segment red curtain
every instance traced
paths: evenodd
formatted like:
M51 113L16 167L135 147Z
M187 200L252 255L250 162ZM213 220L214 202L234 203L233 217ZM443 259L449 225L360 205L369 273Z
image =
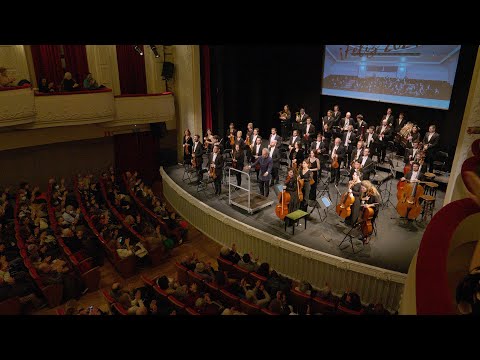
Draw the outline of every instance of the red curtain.
M61 60L60 45L31 45L32 56L37 80L40 83L41 78L45 77L49 82L52 81L58 86L61 82L64 75L62 67Z
M77 83L83 87L83 81L86 77L89 72L88 63L85 45L63 45L66 68L66 71L71 72L73 79L75 79ZM94 78L96 74L93 74Z
M211 97L210 70L210 49L208 45L202 45L201 48L202 57L203 89L203 104L204 114L202 122L203 128L205 132L207 128L208 129L212 129L212 120Z
M146 76L144 56L142 56L134 49L134 45L116 45L118 67L120 84L122 94L147 94ZM140 49L143 51L143 45L139 45Z

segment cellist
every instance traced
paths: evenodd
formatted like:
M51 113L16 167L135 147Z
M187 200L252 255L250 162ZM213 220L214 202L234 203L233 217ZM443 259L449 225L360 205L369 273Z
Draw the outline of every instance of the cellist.
M287 174L284 185L285 185L286 189L286 190L290 195L290 202L288 205L288 209L289 213L298 210L299 206L298 196L297 191L297 180L294 175L294 171L293 168L289 168Z
M361 187L360 172L355 172L355 170L352 174L352 179L348 185L348 192L352 194L355 198L354 202L351 209L351 215L345 219L345 224L350 225L348 226L353 226L357 223L360 212L361 204Z
M362 191L361 200L361 205L363 208L368 207L374 207L374 214L371 220L373 223L377 217L379 211L379 207L381 200L380 195L377 189L371 182L367 180L363 180L361 183L361 193ZM363 234L358 238L363 241ZM363 243L368 245L368 239Z

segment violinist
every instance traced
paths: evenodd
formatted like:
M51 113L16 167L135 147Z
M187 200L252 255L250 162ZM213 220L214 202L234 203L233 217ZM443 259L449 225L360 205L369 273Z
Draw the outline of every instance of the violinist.
M204 147L206 152L209 153L212 151L214 142L214 137L211 130L207 128L206 135L204 138Z
M325 153L327 152L327 143L325 142L325 138L323 137L321 133L320 132L317 136L317 140L313 142L312 143L309 149L314 151L316 156L320 156Z
M318 157L316 157L316 154L314 150L311 150L307 159L308 164L311 172L312 174L312 178L314 182L315 183L311 184L309 195L309 200L316 200L316 194L318 179L321 175L320 170L321 172L321 166L320 161Z
M314 124L313 126L311 117L307 117L306 122L306 124L304 128L304 136L303 138L306 145L306 148L309 148L311 143L314 138L316 130Z
M358 173L354 172L351 180L348 185L348 192L354 196L355 200L352 207L351 215L345 219L345 224L350 226L354 226L357 222L360 214L361 204L361 181Z
M426 161L429 165L428 170L430 173L433 172L433 164L435 152L437 151L440 135L436 131L435 125L430 125L429 130L425 135L423 140L424 148L426 152Z
M252 149L252 152L250 158L250 162L253 163L262 155L262 140L261 136L256 136L256 141ZM260 166L258 163L256 167L255 166L255 170L257 177L257 181L259 177L259 175Z
M247 129L245 139L246 142L248 137L251 144L253 132L254 128L253 127L253 123L248 123L247 125Z
M365 139L368 127L368 124L365 122L362 114L358 114L356 117L357 122L356 125L357 133L356 131L357 139L360 140L364 141Z
M327 148L327 150L331 142L332 136L333 138L333 133L331 129L330 128L329 129L327 124L325 124L323 128L323 138L325 142Z
M303 195L303 199L300 203L300 208L305 211L307 210L308 202L310 192L311 184L310 186L310 181L312 174L312 173L309 168L309 164L308 160L303 160L301 163L301 168L299 172L298 171L298 176L297 178L299 181L300 186L299 187ZM303 182L303 187L301 184L302 180Z
M281 134L282 138L286 139L287 138L290 131L291 126L290 121L291 117L291 113L288 105L284 105L284 110L279 112L279 118L281 122Z
M341 115L342 115L338 105L335 105L333 111L333 117L334 119L333 126L339 126L340 124Z
M374 214L372 220L373 223L378 215L380 200L380 195L377 189L369 180L364 180L361 182L362 202L361 206L365 208L366 207L374 207ZM363 235L361 235L359 240L363 240ZM368 239L363 243L368 245Z
M245 156L243 151L242 151L239 143L236 144L232 154L232 165L235 169L242 170L244 166L244 158ZM241 186L242 174L239 172L235 172L236 177L238 186Z
M346 155L346 161L345 165L347 166L350 164L351 160L352 151L355 145L356 138L354 133L353 130L353 125L348 125L347 130L343 135L342 138L342 143L344 144Z
M253 145L255 144L256 136L258 136L258 128L253 129L253 123L249 123L247 126L247 132L245 138L245 147L247 159L250 158Z
M370 126L367 130L367 132L365 142L365 147L370 149L370 153L372 156L376 154L376 145L378 138L377 134L375 132L375 128L374 126Z
M243 152L245 145L245 143L242 137L243 134L242 131L237 131L236 136L234 143L234 145L240 145L240 150Z
M292 168L297 169L301 166L301 163L305 157L301 142L299 141L298 141L294 143L294 148L291 153Z
M223 142L218 135L214 135L213 137L213 141L212 152L213 150L213 146L219 146L220 152L221 153L223 153L223 146L222 144Z
M183 141L184 159L184 164L191 164L192 154L193 141L191 135L190 129L186 129L184 132Z
M199 140L200 136L196 134L194 137L193 145L192 150L192 165L194 161L196 166L195 165L197 176L197 184L201 183L202 177L202 176L201 172L203 159L202 160L203 151L203 147Z
M322 118L322 129L325 129L325 125L327 125L327 131L330 131L334 123L333 112L332 110L328 110L327 113L327 115Z
M336 138L334 143L330 145L330 149L329 154L332 161L332 165L335 161L337 161L339 165L344 159L345 153L345 149L341 143L343 141L339 138ZM335 183L337 186L340 180L340 167L335 168L333 165L331 168L331 178L330 183L336 182Z
M295 143L301 141L301 139L298 134L298 130L293 130L292 136L290 137L288 141L289 151L289 156L290 160L293 160L293 154L292 154L295 148Z
M420 129L417 125L413 125L411 132L408 136L407 139L407 143L406 147L409 148L413 147L413 143L416 142L418 142L419 144L421 136L419 131Z
M349 174L349 180L353 180L353 175L355 172L360 179L362 178L361 167L361 163L359 160L355 160L352 167L351 168Z
M221 195L221 184L223 168L224 162L222 154L221 155L219 146L215 145L213 149L213 152L209 155L209 159L206 167L210 170L212 167L215 176L214 179L215 195Z
M280 140L281 142L281 139L279 135L278 136L276 128L272 128L271 131L271 133L269 139L269 143L273 140L275 140L279 142Z
M359 160L361 164L362 178L362 180L369 180L370 176L370 174L374 171L373 162L373 161L370 156L370 149L366 147L363 151L363 155Z
M415 140L413 143L411 148L407 148L405 151L404 160L405 165L410 164L416 159L417 152L418 153L421 151L418 140Z
M352 164L361 158L363 154L363 150L364 142L362 141L358 141L358 142L355 149L352 152L351 156Z
M294 171L291 167L288 170L287 176L285 180L286 191L290 194L291 199L288 208L289 213L298 210L299 206L298 196L297 181L297 180L294 175Z
M235 127L233 122L229 124L229 128L227 131L225 144L225 148L233 150L235 140L236 132Z

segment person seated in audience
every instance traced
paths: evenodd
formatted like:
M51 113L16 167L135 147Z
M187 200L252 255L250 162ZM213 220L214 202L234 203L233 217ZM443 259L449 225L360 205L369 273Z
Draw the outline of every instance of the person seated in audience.
M343 295L341 299L340 298L340 303L342 306L351 310L358 311L362 310L362 306L359 295L357 293L347 290Z
M271 301L268 307L268 310L281 315L289 315L292 311L288 304L287 305L286 294L282 291L277 291L276 296L276 298L272 300Z
M255 271L257 270L259 266L256 262L258 259L259 258L255 259L255 262L252 262L251 259L251 255L247 253L245 253L242 258L238 263L237 265L241 267L250 272Z
M45 93L49 93L48 82L46 78L42 78L40 81L39 86L39 92Z
M80 315L79 306L76 300L72 299L68 301L67 302L64 307L64 311L65 315Z
M181 262L181 265L185 266L188 270L194 271L196 267L196 265L199 261L197 256L196 253L194 253L190 256L188 256L188 255L183 258Z
M122 236L119 236L115 242L115 247L118 254L121 258L125 258L134 254L134 249L130 244L130 238L128 237L126 238Z
M252 303L262 307L267 307L267 306L271 299L270 295L265 289L264 285L257 281L257 283L254 289L246 291L245 296L246 300ZM263 298L259 300L258 293L261 293L263 296Z
M370 315L390 315L390 313L384 308L382 304L378 303L376 304L370 304L367 309L367 314Z
M302 280L299 285L300 286L295 287L295 290L303 293L310 296L312 293L312 288L311 284L303 280Z
M272 270L269 277L268 278L264 285L265 285L266 290L267 289L271 296L275 296L277 291L281 290L287 294L288 294L291 288L292 284L290 279L281 276L274 270Z
M88 73L86 77L83 82L83 88L87 90L95 90L100 88L100 87L97 82L93 77L91 73Z
M187 294L182 300L182 301L186 306L193 307L195 306L195 303L201 296L200 292L199 292L197 283L193 282L189 286Z
M131 315L144 315L148 314L148 310L145 306L144 304L144 300L142 299L142 295L141 290L137 289L135 292L135 294L134 298L131 302L130 306L128 309L128 314ZM147 310L147 313L145 313L145 310Z
M270 267L268 263L264 262L265 263L261 263L257 270L255 272L259 275L268 278L268 277L270 274Z
M79 88L79 84L72 78L72 74L70 72L66 72L64 76L64 78L61 83L61 87L62 91L66 91L70 92L71 91L78 90Z
M331 288L328 282L325 282L325 286L320 289L317 291L316 291L315 295L323 299L330 299L333 295L331 289Z
M212 301L209 293L205 293L203 297L198 298L195 304L195 307L198 312L203 315L218 315L223 311L224 307L223 305L218 302L214 301Z
M234 307L230 307L232 308L225 308L221 314L222 315L246 315L248 314L239 311Z
M194 272L200 276L206 281L208 282L212 282L214 280L215 276L210 264L208 263L206 264L202 262L198 262L196 265Z
M15 82L16 79L13 77L9 77L7 73L7 69L4 67L0 67L0 87L6 87L15 86L14 82Z
M48 85L48 91L49 93L56 92L56 88L54 82L49 82Z

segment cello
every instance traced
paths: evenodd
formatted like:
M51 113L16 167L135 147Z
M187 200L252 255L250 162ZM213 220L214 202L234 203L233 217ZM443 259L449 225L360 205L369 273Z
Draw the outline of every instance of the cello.
M362 216L361 229L362 234L364 238L365 238L369 237L372 233L373 231L373 227L371 219L373 218L374 214L374 209L371 207L364 207Z
M275 213L279 219L283 221L285 217L288 213L288 205L291 201L291 197L289 193L285 190L285 186L284 189L278 196L279 202L276 206L275 211ZM291 179L287 175L286 182L287 184Z
M419 199L424 193L424 188L420 185L418 181L406 183L401 192L397 194L398 202L396 209L400 217L407 218L411 220L416 219L421 212L422 208L419 203Z
M337 203L336 210L337 214L341 217L345 219L349 217L351 214L351 205L354 203L355 199L354 195L347 190L342 196L340 201L338 205ZM350 180L348 189L349 189L354 185L353 181L351 181Z

